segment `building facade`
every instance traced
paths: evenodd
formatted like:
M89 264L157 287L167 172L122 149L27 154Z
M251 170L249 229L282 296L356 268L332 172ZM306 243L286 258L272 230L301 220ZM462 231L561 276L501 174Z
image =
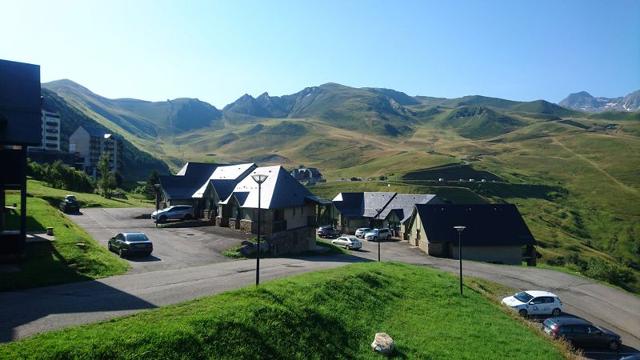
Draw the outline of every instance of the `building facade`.
M459 240L462 245L462 255L464 259L496 263L518 265L525 261L531 265L535 265L535 240L515 206L511 204L480 204L474 205L454 204L417 204L415 210L407 226L409 233L409 244L416 246L426 253L432 256L458 259L459 250L458 246ZM466 226L459 239L454 226Z
M69 138L69 153L77 153L84 159L82 165L84 171L95 177L97 176L97 169L100 158L105 153L109 158L109 167L112 172L120 172L122 164L122 140L114 134L106 133L97 129L81 127L80 125Z
M56 112L52 112L42 109L41 112L42 127L41 138L41 146L31 147L29 148L45 151L61 151L60 142L60 128L61 124L60 115Z

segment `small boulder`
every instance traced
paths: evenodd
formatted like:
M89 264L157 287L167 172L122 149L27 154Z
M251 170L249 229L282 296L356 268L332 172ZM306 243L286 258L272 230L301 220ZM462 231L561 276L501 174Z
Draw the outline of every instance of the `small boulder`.
M373 351L375 351L385 355L391 355L394 350L394 342L392 338L388 334L384 333L376 333L373 341L371 345Z

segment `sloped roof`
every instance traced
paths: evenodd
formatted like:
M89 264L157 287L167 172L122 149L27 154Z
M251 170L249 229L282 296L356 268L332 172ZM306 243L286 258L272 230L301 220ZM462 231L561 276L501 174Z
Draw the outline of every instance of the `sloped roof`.
M511 204L483 204L465 205L443 204L418 204L416 210L420 216L426 236L430 241L435 243L450 242L457 244L458 240L458 232L452 227L461 225L466 227L462 234L462 246L514 246L535 244L535 240L515 205Z
M206 183L216 168L221 165L213 163L197 163L189 162L179 171L177 175L161 176L160 181L161 188L168 200L177 199L191 199L195 192L199 190L202 185Z
M382 209L383 211L391 199L397 194L393 192L344 192L338 194L332 201L343 216L352 217L375 217Z
M436 195L430 194L397 194L386 206L378 218L385 219L391 212L395 212L402 223L411 217L415 204L426 204L436 199Z
M249 170L256 168L255 163L248 163L244 164L221 166L216 167L209 177L192 195L193 198L202 198L207 187L211 183L214 187L220 199L224 199L229 196L235 186Z
M271 166L267 167L259 167L255 169L247 176L238 183L229 197L220 203L225 205L233 195L243 208L258 208L258 185L250 175L258 174L269 175L261 187L261 192L260 207L263 209L276 209L299 206L302 206L312 195L306 188L296 180L281 166Z
M191 177L195 179L203 179L198 185L199 188L202 184L207 178L211 176L214 171L217 167L227 165L225 164L207 163L191 162L187 162L176 174L176 176L186 176Z

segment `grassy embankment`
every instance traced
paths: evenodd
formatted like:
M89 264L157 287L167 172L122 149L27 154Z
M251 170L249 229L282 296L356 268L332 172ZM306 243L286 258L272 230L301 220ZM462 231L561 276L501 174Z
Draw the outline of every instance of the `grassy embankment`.
M116 199L106 199L96 194L80 193L47 187L42 182L30 180L28 184L27 213L27 231L36 233L45 231L47 227L54 227L55 241L30 243L26 245L25 255L16 265L16 271L0 272L0 291L34 287L100 278L127 272L128 265L99 244L73 222L66 217L55 207L66 194L75 194L83 207L126 207L149 206L149 204L139 199L130 198L126 200ZM19 208L10 210L7 219L9 228L18 229ZM19 204L19 194L8 191L6 200L8 205L14 203Z
M486 296L488 292L494 298L502 289L485 282L467 281L468 287L464 297L459 297L456 278L443 272L421 267L391 263L367 263L307 274L266 283L257 288L251 287L105 322L46 333L24 340L0 346L0 358L104 358L117 359L146 357L169 359L186 358L195 359L216 358L220 359L335 358L381 358L369 348L375 332L388 332L396 342L398 358L463 359L493 358L560 359L569 354L561 344L550 341L538 330L525 324Z

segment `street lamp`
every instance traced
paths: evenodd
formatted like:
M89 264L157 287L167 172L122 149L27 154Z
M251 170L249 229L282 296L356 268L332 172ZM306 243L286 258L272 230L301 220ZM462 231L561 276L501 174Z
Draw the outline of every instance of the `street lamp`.
M459 274L460 290L460 294L463 295L463 289L462 268L462 252L461 235L463 231L464 231L466 227L464 226L456 226L452 227L458 232L458 242L459 270Z
M257 245L256 268L256 286L260 285L259 284L259 278L260 258L261 246L260 248L261 222L261 186L266 180L269 175L257 174L253 174L252 177L254 181L258 184L258 220L257 241Z
M382 261L381 260L381 240L379 236L378 237L377 241L378 255L378 262ZM379 216L382 211L382 209L376 209L376 214L375 218L378 219Z

